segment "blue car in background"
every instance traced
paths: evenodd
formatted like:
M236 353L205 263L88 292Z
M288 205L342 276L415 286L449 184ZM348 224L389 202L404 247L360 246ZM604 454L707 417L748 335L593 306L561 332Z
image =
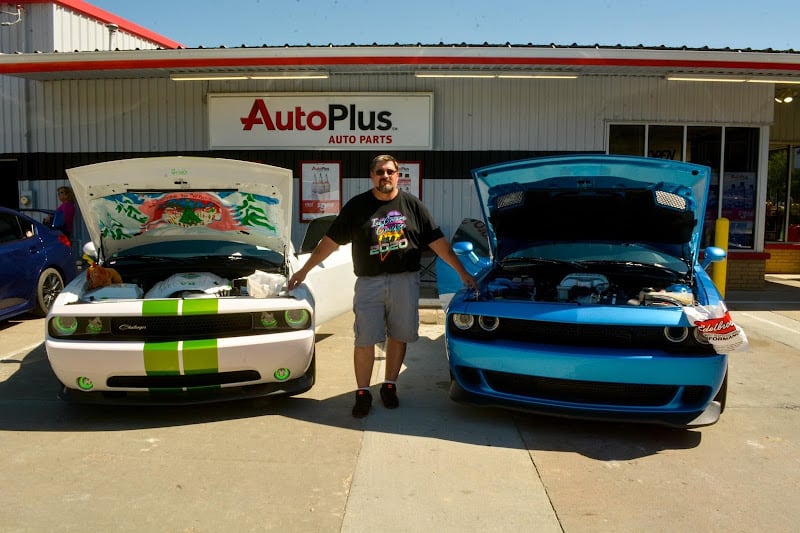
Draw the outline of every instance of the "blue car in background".
M476 169L472 173L485 220L463 223L452 243L463 264L479 280L480 291L465 290L455 272L440 260L437 264L438 289L446 311L446 347L451 378L450 397L459 402L580 418L654 423L680 427L698 427L716 423L724 408L727 394L727 355L718 352L687 314L687 307L725 309L725 304L705 269L709 262L724 259L725 251L714 246L705 250L703 266L699 262L699 250L710 171L709 167L661 159L603 155L567 155L508 162Z
M18 315L30 312L39 317L45 316L66 282L71 281L76 275L76 266L69 239L59 231L51 228L36 219L34 213L25 213L0 206L0 322Z

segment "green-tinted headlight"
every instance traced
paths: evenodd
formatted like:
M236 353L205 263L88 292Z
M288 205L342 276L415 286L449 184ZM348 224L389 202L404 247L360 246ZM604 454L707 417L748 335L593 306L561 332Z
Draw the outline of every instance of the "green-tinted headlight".
M272 312L263 311L260 316L260 323L262 327L269 328L275 328L278 324L277 320Z
M285 311L284 318L288 326L294 329L301 329L309 326L310 316L308 311L304 309L294 309Z
M86 329L86 333L93 334L100 334L103 330L103 322L101 318L95 317L96 318L89 319L87 323Z
M78 327L79 323L77 317L65 316L57 316L51 319L51 324L57 334L66 336L74 334Z

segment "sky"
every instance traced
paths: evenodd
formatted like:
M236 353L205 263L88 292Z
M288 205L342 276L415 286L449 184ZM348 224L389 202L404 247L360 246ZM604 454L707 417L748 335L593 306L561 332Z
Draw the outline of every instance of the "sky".
M694 0L482 0L226 0L86 0L94 5L189 47L313 45L469 44L556 45L579 45L667 47L800 50L800 1Z

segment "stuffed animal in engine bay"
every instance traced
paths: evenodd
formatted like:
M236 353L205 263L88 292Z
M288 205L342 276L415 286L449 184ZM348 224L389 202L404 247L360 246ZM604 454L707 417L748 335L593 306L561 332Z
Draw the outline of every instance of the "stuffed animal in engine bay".
M122 283L121 275L114 268L104 267L92 262L86 272L87 290L91 290L108 286L112 284Z

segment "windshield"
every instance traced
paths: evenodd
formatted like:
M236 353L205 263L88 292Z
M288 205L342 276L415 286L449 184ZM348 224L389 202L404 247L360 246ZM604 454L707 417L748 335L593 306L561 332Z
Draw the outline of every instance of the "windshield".
M123 250L113 255L111 259L141 259L145 258L170 260L175 259L223 258L230 259L255 259L279 265L283 263L284 259L283 253L268 248L247 243L215 240L200 240L194 239L166 242L160 242L150 243Z

